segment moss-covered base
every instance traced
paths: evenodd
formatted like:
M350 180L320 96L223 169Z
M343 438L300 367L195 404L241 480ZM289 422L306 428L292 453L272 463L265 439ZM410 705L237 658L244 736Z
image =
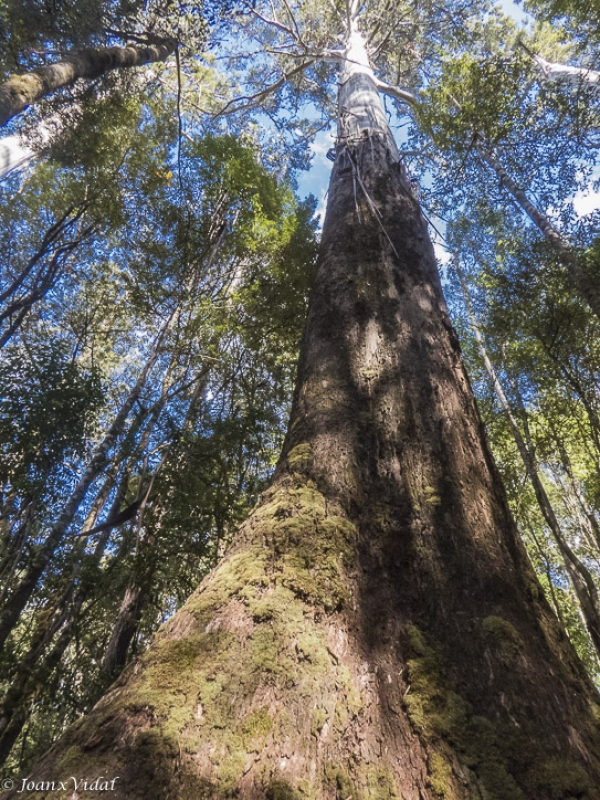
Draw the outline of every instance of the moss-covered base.
M410 691L405 698L406 711L414 728L437 749L430 759L430 784L436 796L450 800L456 797L452 776L454 772L478 786L485 800L527 800L532 797L543 797L549 800L600 799L600 790L581 765L559 757L549 749L548 739L540 736L539 721L531 719L529 726L509 717L501 720L474 713L472 706L454 689L444 666L443 652L414 627L408 631L408 652L413 655L407 662ZM491 639L491 646L497 650L497 656L514 667L519 649L523 647L519 634L506 620L491 615L482 620L483 634Z
M126 674L94 711L69 731L62 743L38 770L59 780L67 774L92 778L96 773L119 778L111 797L246 798L354 798L400 798L391 764L381 755L379 738L371 729L377 718L371 675L352 641L346 614L354 587L349 574L355 569L356 529L346 516L326 502L314 485L297 474L281 479L242 529L236 548L173 619L159 633L150 653ZM291 467L296 466L298 450L290 456Z
M297 472L281 478L244 526L237 547L162 631L146 657L125 674L94 712L74 726L35 772L46 782L72 776L91 782L100 776L115 782L112 798L179 798L183 800L267 799L278 800L522 800L533 798L592 800L600 796L582 766L555 759L536 738L536 730L477 715L448 679L443 651L416 627L408 628L400 648L407 658L394 690L395 708L388 691L393 679L369 659L358 638L352 597L356 596L357 530L347 517ZM479 622L483 638L507 664L514 662L524 644L512 626L500 617L487 617ZM389 730L390 707L397 718L396 730ZM96 797L97 792L83 790L77 797ZM52 792L35 791L35 797L54 797Z

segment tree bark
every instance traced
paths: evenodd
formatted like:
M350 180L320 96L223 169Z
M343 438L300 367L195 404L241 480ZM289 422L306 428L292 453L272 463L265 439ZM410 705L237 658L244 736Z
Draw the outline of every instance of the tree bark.
M600 85L600 73L590 68L564 65L556 62L550 62L534 53L521 41L519 43L521 47L535 62L539 70L546 79L568 83L576 87L588 85L592 86L596 91Z
M174 52L177 43L173 40L166 40L159 43L144 46L138 45L92 49L70 55L62 61L40 67L28 73L13 76L0 86L0 126L5 124L13 117L35 102L57 90L70 85L79 79L95 79L112 70L127 67L133 67L164 60Z
M368 66L355 50L342 75L340 136L287 440L271 486L241 530L224 560L160 632L147 654L127 671L89 715L74 726L36 767L30 780L64 780L67 775L118 777L110 797L270 800L450 800L548 800L550 796L598 798L600 772L596 694L541 592L516 531L483 431L445 305L426 224L406 185ZM366 120L355 128L345 124L356 115ZM42 789L35 798L53 797Z

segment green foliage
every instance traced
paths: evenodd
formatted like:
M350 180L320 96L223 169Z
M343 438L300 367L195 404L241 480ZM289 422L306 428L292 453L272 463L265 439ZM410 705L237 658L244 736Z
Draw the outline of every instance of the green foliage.
M597 535L598 498L597 463L598 443L598 407L596 385L600 359L597 343L598 321L579 301L551 250L544 243L511 226L510 217L477 204L471 219L458 220L451 228L451 239L468 274L470 297L488 353L523 436L529 438L538 463L543 483L568 546L597 580L597 555L600 541ZM450 295L462 328L463 352L487 426L497 463L542 586L588 669L598 679L598 657L573 602L573 588L559 547L552 538L530 482L509 423L491 389L490 378L482 368L478 348L472 344L470 322L458 300L463 291L452 274L453 288ZM594 238L581 254L593 270L596 243ZM505 645L512 649L509 636Z
M498 54L482 58L467 52L458 58L445 61L440 79L421 92L421 103L417 111L420 124L433 135L436 145L442 149L465 155L472 148L474 133L481 133L488 141L499 141L506 138L518 122L515 112L517 101L527 75L529 66L522 55L516 54L510 58Z
M113 30L179 36L179 69L164 64L132 76L115 74L45 105L41 116L59 112L46 161L6 183L2 215L3 284L16 283L40 250L39 265L14 290L7 326L30 294L33 298L0 359L0 439L4 487L0 566L8 595L33 562L38 544L61 512L90 456L150 357L157 332L174 319L138 399L22 615L0 666L3 693L29 670L17 708L29 721L16 743L9 770L27 768L69 721L93 705L111 678L101 665L119 619L130 627L123 643L125 661L144 651L160 622L170 615L215 564L264 490L280 452L316 256L315 198L300 203L282 176L307 161L306 138L320 127L314 109L331 113L333 70L331 55L297 74L239 121L223 115L210 121L200 112L265 87L265 75L290 75L308 51L338 47L343 4L314 1L275 7L285 23L265 28L253 4L229 22L216 55L198 57L207 19L232 9L230 3L115 2L0 0L0 62L6 73L41 63L30 48L57 49L124 43ZM479 2L365 4L361 24L370 34L379 77L418 94L416 151L432 137L445 173L427 173L425 199L447 221L448 242L466 261L489 349L522 427L527 421L546 484L572 547L597 576L600 436L598 323L573 293L555 256L527 231L497 184L475 159L473 135L481 132L520 184L574 232L570 196L590 179L597 112L592 95L544 87L529 56L518 46L516 25ZM151 662L151 687L135 699L140 709L152 706L166 720L163 737L148 732L140 737L140 758L157 759L162 748L175 753L182 730L193 752L190 713L182 698L195 685L220 748L214 759L227 792L243 771L248 743L260 743L278 723L265 708L249 714L235 730L227 728L230 700L260 670L276 681L295 675L306 698L313 698L333 669L323 636L300 629L304 600L331 614L351 602L343 571L353 558L356 530L344 517L325 514L324 498L308 484L283 491L262 508L270 549L280 566L274 592L265 593L265 545L232 558L216 580L224 597L236 596L255 626L246 651L235 651L249 673L226 677L233 643L216 631L170 645L165 663ZM438 749L428 759L432 794L452 800L452 771L443 743L454 743L494 800L523 797L513 778L536 761L528 783L554 799L591 793L581 770L518 749L523 741L473 713L444 670L441 652L415 628L408 633L411 691L404 699L413 728ZM455 277L449 275L448 288L466 359L500 468L543 587L590 671L597 674L597 660L573 602L567 574L526 479L511 432L492 395L468 326ZM311 707L309 729L316 740L328 722L338 740L364 703L346 667L337 664L335 678L341 699L333 708ZM508 620L488 615L477 630L505 665L514 664L524 643ZM539 24L525 41L532 51L564 60L577 58L577 48L561 43L562 32ZM569 14L568 25L595 18L591 6L530 0L551 15ZM354 783L341 765L331 763L322 777L339 798L358 797ZM369 799L398 796L386 767L376 767L365 778ZM594 232L580 237L582 266L593 279L599 274L599 241ZM296 481L312 458L310 446L301 443L286 455ZM299 791L276 777L265 790L272 799L297 797ZM46 287L43 274L55 257L60 268ZM60 234L43 250L48 232L63 219ZM216 674L201 674L212 652ZM124 601L137 592L133 611ZM311 120L299 118L307 102ZM442 502L431 488L429 503Z
M3 353L2 382L8 387L1 431L10 483L5 486L0 563L9 593L31 560L37 535L56 520L97 439L101 439L151 352L156 333L177 309L176 321L124 429L109 452L106 467L88 493L3 654L1 689L6 692L43 635L19 702L28 721L7 768L16 770L37 758L64 726L94 704L111 679L101 665L117 618L127 623L122 645L125 661L144 650L160 622L178 607L217 560L265 486L281 447L315 252L312 204L299 205L288 187L277 182L261 164L250 138L211 135L185 146L174 163L172 105L156 100L143 105L133 96L115 94L82 107L73 130L54 146L52 163L40 164L12 205L3 206L8 258L4 264L7 283L17 279L43 239L39 221L51 227L76 200L83 208L82 217L66 228L42 257L40 270L72 236L78 269L69 269L70 261L35 302ZM143 511L106 530L81 538L82 525L101 525L136 502L148 491ZM72 233L88 222L92 227L86 241L76 241ZM124 611L123 600L131 590L137 598L135 607ZM38 273L32 273L19 290L35 289ZM67 624L60 635L52 625L66 612ZM66 610L61 603L67 591L74 599Z
M525 5L526 9L553 22L560 21L568 27L569 34L577 38L588 36L592 37L597 42L600 38L600 11L597 0L526 0Z
M0 362L0 384L3 388L0 404L0 446L2 453L0 472L0 481L10 493L27 497L45 493L50 476L69 458L83 455L86 438L90 433L104 399L99 372L96 368L85 371L71 358L64 345L59 342L38 342L27 348L4 349Z

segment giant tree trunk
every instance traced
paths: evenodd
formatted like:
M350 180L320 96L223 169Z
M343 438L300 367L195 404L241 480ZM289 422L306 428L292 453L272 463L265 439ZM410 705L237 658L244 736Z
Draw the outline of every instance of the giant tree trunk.
M489 452L446 309L425 222L407 187L365 62L354 56L342 77L340 142L332 177L317 278L312 297L288 436L272 485L239 533L233 548L185 605L163 628L145 657L128 669L92 713L72 728L34 770L32 781L65 780L65 776L116 778L113 800L163 798L270 800L482 800L538 800L599 797L598 699L542 594L519 539ZM35 791L36 798L52 798L51 792Z
M13 76L0 86L0 126L5 124L13 117L35 102L57 90L70 85L80 78L92 79L100 77L107 72L118 68L139 66L158 61L163 61L174 52L176 44L172 39L149 45L129 45L125 47L115 47L91 49L67 56L64 60L38 68L28 73Z

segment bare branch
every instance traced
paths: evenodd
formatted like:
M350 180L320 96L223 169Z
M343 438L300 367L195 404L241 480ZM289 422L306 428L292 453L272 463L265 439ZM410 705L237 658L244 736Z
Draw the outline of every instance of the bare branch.
M220 111L215 114L215 117L221 116L256 107L261 100L277 91L286 83L288 79L301 72L314 64L317 59L312 58L282 76L279 80L254 95L241 96L233 99L226 104ZM247 101L245 105L232 108L230 107L241 101Z
M395 86L392 86L376 78L374 78L377 89L381 92L397 99L413 107L416 107L420 104L416 97L412 94Z
M520 39L518 44L536 63L539 69L546 78L553 80L565 80L571 83L577 83L581 82L596 85L600 84L600 72L595 71L590 68L582 67L574 67L548 61L530 50Z
M286 33L292 37L295 41L299 41L298 37L297 37L295 32L289 27L281 23L277 20L266 17L254 8L248 7L252 14L262 21L266 24L276 28Z

